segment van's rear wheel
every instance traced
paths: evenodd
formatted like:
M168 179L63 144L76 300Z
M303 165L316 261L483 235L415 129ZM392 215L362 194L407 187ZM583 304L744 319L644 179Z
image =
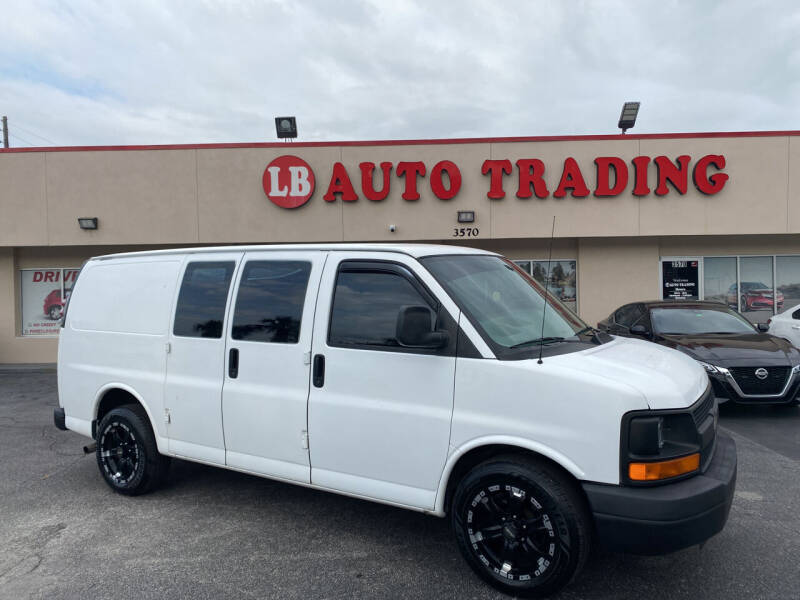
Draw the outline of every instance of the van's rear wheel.
M103 417L97 429L96 457L100 471L108 485L117 492L128 495L137 495L147 492L162 481L169 466L169 458L159 454L154 436L146 414L141 407L134 405L126 405L112 410Z
M528 597L542 597L555 593L569 583L585 564L590 548L591 523L584 500L565 476L547 464L514 456L507 456L490 460L479 465L466 475L455 492L451 509L451 518L459 548L467 561L480 577L507 594Z

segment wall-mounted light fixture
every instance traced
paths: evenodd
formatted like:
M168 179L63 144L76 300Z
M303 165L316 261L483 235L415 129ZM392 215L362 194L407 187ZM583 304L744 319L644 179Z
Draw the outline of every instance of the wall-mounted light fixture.
M81 229L86 230L94 230L98 229L98 217L80 217L77 219L79 225Z
M283 138L297 138L297 131L296 118L292 116L289 117L276 117L275 120L277 137L280 139Z
M457 219L459 223L473 223L475 220L475 211L457 211Z

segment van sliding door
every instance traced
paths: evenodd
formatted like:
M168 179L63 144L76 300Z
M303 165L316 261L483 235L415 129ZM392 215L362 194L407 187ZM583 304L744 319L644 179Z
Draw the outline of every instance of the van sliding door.
M227 327L222 411L227 465L278 478L309 483L310 473L307 437L307 413L310 372L310 355L317 291L327 253L319 251L262 251L246 253L238 274Z

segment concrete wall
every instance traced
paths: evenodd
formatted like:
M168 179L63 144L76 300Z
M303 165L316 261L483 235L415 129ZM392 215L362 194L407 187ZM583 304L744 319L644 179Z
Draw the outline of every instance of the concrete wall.
M627 238L623 239L581 239L579 244L578 263L578 288L581 316L589 324L594 326L616 308L625 303L641 299L654 299L660 296L658 277L659 244L656 238Z
M556 238L573 238L800 233L800 139L794 135L671 138L620 136L599 140L579 140L376 145L319 145L285 144L257 147L21 152L0 151L0 246L147 244L190 244L266 242L438 240L452 238L458 210L475 210L478 239L547 238L556 215ZM297 209L283 209L269 201L262 187L262 176L271 159L290 153L305 159L315 172L316 190L308 203ZM594 188L596 177L595 157L618 156L629 164L630 182L618 197L553 198L565 158L574 157L590 189ZM639 155L675 157L682 154L691 156L688 191L683 196L672 190L666 196L634 196L631 159ZM429 175L419 180L420 200L402 200L403 182L393 171L389 197L377 203L361 197L360 161L397 163L405 160L424 161ZM545 163L549 198L517 199L518 170L504 177L505 198L488 200L489 176L480 174L485 159L507 159L513 162L519 158L539 158ZM723 154L729 179L720 193L706 197L690 182L693 165L705 154ZM463 175L461 191L452 200L438 200L430 190L430 170L440 160L454 161ZM356 202L323 201L336 161L345 165L359 198ZM98 216L101 225L97 231L80 231L76 219L82 216ZM648 173L650 189L656 188L656 168L651 162ZM396 225L396 232L390 234L388 225Z

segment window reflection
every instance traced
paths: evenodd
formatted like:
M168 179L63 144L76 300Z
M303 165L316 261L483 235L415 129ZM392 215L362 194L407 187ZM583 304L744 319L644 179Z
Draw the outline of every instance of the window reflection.
M777 291L783 295L783 310L791 309L800 304L800 256L777 256L776 261L777 271L776 276ZM777 312L783 312L780 308Z
M229 286L235 263L231 261L224 262L197 262L187 265L182 282L177 305L173 331L175 336L213 338L221 338L224 314Z
M714 301L727 304L734 309L738 308L736 295L737 261L736 257L709 257L704 259L704 300Z
M749 320L754 323L766 322L772 316L774 308L782 309L783 294L773 297L773 258L769 256L740 257L740 281L736 294L738 298L740 312Z
M409 281L397 274L386 272L339 272L337 279L330 324L329 341L330 345L352 345L399 346L396 337L396 326L399 313L403 306L418 305L428 306L426 302Z
M277 343L298 343L301 322L311 264L303 261L249 261L245 266L239 286L234 312L232 331L233 339L251 341Z

